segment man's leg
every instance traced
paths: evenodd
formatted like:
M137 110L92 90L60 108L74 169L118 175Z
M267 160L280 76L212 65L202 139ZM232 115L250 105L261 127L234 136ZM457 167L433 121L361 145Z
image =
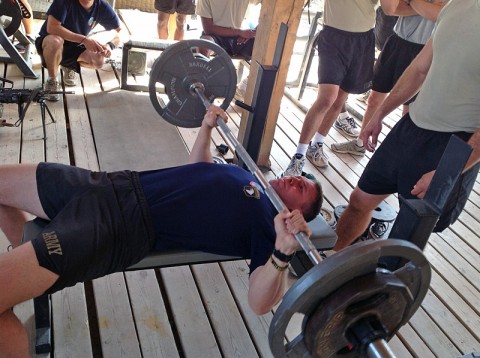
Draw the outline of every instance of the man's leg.
M371 220L371 211L376 208L382 200L389 196L387 195L375 195L369 194L356 187L351 194L349 203L348 205L340 217L336 227L336 231L338 239L334 249L336 251L340 250L348 246L366 230Z
M157 11L157 26L158 38L161 39L168 39L169 34L168 30L168 26L170 14L161 11ZM178 29L178 24L177 27Z
M174 35L174 40L178 40L179 41L184 39L185 28L187 15L177 13L176 18L176 29Z
M52 272L40 267L31 243L27 243L20 246L22 226L27 217L26 212L43 218L47 218L39 199L36 180L36 164L21 164L0 166L0 227L15 249L9 252L0 255L0 285L2 292L0 296L0 351L2 356L13 357L28 357L28 345L27 336L24 328L11 310L14 305L36 296L40 295L53 285L58 276Z
M1 356L10 357L28 357L28 343L26 331L11 309L15 305L42 294L50 287L54 284L58 276L52 272L39 266L32 244L29 242L9 252L0 255L0 286L2 290L0 297L0 348Z
M42 45L43 55L48 72L49 78L57 78L59 65L62 59L62 54L64 41L61 37L54 35L47 35L44 39Z

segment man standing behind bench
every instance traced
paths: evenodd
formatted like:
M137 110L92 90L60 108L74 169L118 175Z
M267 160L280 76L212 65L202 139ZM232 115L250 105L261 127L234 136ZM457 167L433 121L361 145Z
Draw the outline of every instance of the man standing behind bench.
M45 84L45 90L58 91L58 71L60 64L64 72L64 85L69 86L76 86L76 73L80 71L80 66L88 68L97 69L103 66L105 58L109 58L113 49L119 44L121 28L120 21L113 9L105 0L54 0L47 12L47 19L43 25L35 42L38 54L42 57L42 65L48 69L48 78ZM98 23L112 33L105 36L105 43L88 36L91 31ZM58 94L50 94L47 99L51 101L56 101L60 98Z
M0 356L28 356L28 347L26 331L11 309L15 304L46 293L52 293L81 282L124 270L139 261L151 251L175 248L251 258L248 299L253 311L258 314L265 314L280 300L284 292L286 271L289 259L300 246L292 234L302 231L311 236L311 231L305 220L311 220L318 215L322 202L322 192L319 184L304 177L287 177L272 180L271 184L291 212L283 211L278 214L253 176L238 166L213 163L210 151L210 136L218 115L226 120L226 113L218 107L210 106L190 155L190 164L182 166L138 173L127 171L108 173L93 172L70 166L48 163L0 166L0 226L14 248L0 257ZM35 239L21 245L22 227L27 219L25 212L51 221Z

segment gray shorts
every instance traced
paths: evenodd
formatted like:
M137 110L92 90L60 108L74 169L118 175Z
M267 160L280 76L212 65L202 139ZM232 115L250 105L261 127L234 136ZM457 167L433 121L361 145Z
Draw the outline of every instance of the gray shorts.
M37 169L37 186L42 207L51 221L32 241L39 265L59 275L59 280L45 293L52 293L77 283L97 278L115 272L123 271L146 256L153 246L154 239L148 207L136 172L125 171L111 173L95 172L71 166L49 163L40 163Z

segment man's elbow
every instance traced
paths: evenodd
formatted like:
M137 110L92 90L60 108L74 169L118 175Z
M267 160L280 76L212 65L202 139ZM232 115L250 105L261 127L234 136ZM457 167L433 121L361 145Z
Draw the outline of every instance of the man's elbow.
M251 302L249 302L250 307L254 313L258 316L260 316L268 313L272 310L273 306L269 305L262 305L254 304Z

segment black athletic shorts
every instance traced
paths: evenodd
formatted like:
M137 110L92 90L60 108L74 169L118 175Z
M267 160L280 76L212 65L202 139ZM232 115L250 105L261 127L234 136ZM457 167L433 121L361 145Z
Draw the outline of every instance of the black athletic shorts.
M43 209L51 221L32 242L39 264L43 267L59 275L58 281L45 293L52 293L75 284L123 270L139 261L149 253L154 243L154 236L148 207L136 172L125 171L112 173L96 172L65 165L49 163L40 163L36 173L39 196Z
M411 42L400 38L397 34L393 34L388 39L378 59L375 63L372 90L383 93L389 93L405 70L421 50L423 49L424 45ZM416 96L413 97L404 104L406 104L413 102Z
M359 188L367 193L377 195L398 193L406 199L416 198L410 192L422 175L436 169L447 144L452 134L456 135L466 142L473 133L460 132L449 133L427 130L417 127L412 121L407 113L395 126L375 152L366 167L358 183ZM480 167L479 163L460 177L450 195L444 209L434 230L437 232L442 231L456 220L465 206L476 179Z
M155 0L154 5L155 9L162 12L170 14L176 13L181 14L190 15L195 14L195 4L194 0Z
M359 94L366 92L371 88L373 75L373 68L375 57L375 42L373 29L366 32L358 33L344 31L327 26L325 26L320 32L317 39L317 47L319 56L318 79L318 84L330 84L339 85L342 90L348 93Z
M237 41L238 37L224 37L216 35L207 35L212 37L215 43L224 49L229 55L234 57L236 56L244 58L247 60L250 60L253 52L253 48L255 39L251 38L242 44L238 44ZM205 36L204 32L201 36Z
M68 41L64 41L61 64L63 66L76 71L78 74L80 71L80 65L78 62L78 58L86 49L83 44L76 43ZM35 44L37 52L41 58L42 64L43 67L47 68L43 54L43 49L42 47L43 41L46 36L40 36L35 39Z

